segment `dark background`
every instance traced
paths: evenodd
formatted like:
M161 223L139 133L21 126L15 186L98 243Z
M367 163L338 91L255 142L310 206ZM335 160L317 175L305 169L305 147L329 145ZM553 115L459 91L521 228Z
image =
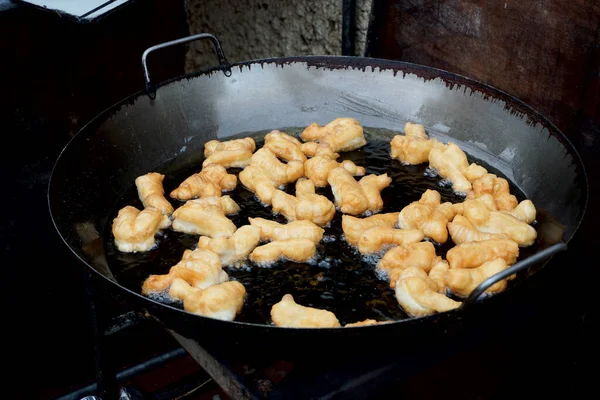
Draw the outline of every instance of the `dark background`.
M566 390L573 394L586 389L594 379L588 366L597 347L592 325L597 322L596 297L597 241L600 139L600 7L597 1L543 1L544 13L537 9L539 2L511 2L512 11L507 18L502 1L376 1L367 52L369 56L402 60L433 66L479 79L517 96L546 115L563 130L584 158L592 190L586 221L568 251L539 278L550 294L529 300L537 307L537 317L522 324L518 337L484 339L458 357L433 366L429 372L442 371L449 379L430 382L427 373L406 379L394 393L415 398L502 398L515 396L517 384L524 384L532 393L545 394ZM154 44L189 35L183 1L138 1L93 24L79 24L53 14L21 6L0 10L0 132L2 136L1 179L3 183L1 239L3 252L4 285L9 289L5 299L3 326L9 338L4 340L11 376L9 388L19 394L11 398L53 398L94 379L92 343L81 268L58 237L49 218L45 194L53 163L65 143L91 118L120 99L144 88L140 59L143 50ZM169 336L155 327L142 325L114 336L112 351L123 367L163 350L178 347ZM150 61L154 79L159 80L184 74L185 46L162 51L159 61ZM104 312L117 315L129 308L107 297L102 300ZM460 369L470 363L477 367L462 375ZM180 370L189 371L196 367L185 364Z

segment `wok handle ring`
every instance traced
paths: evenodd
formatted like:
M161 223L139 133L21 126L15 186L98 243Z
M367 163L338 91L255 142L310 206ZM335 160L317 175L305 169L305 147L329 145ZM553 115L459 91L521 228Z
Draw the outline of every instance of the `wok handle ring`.
M227 77L231 76L231 66L226 58L219 41L214 35L205 33L198 34L155 45L148 48L143 52L142 59L142 64L144 72L146 91L148 96L153 100L156 96L156 87L151 81L151 80L147 64L147 58L150 53L154 51L175 45L186 43L197 40L204 39L209 39L213 44L218 57L220 69L222 69L224 73Z
M535 263L550 257L559 252L564 251L568 248L565 242L559 242L527 258L492 276L485 280L471 292L469 296L462 303L461 308L468 307L477 302L487 289L496 283L516 273L521 271Z

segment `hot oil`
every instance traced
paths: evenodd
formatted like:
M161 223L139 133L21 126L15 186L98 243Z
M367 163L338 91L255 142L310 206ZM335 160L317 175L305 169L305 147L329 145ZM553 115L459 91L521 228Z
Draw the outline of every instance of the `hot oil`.
M393 320L409 318L400 307L388 282L379 279L373 261L363 257L343 240L343 232L341 228L341 214L339 210L330 225L325 230L326 239L317 246L317 256L314 263L279 262L267 268L254 265L248 260L244 268L224 268L231 279L241 282L246 287L247 295L242 312L236 317L237 321L265 324L270 323L270 309L287 293L292 294L296 302L302 305L330 310L335 313L342 324L359 321L369 318L380 320ZM384 206L382 212L397 212L410 203L419 199L422 193L428 189L438 190L443 201L460 202L465 199L453 192L452 188L440 184L441 178L427 172L427 163L414 166L406 166L389 157L389 141L396 133L388 130L364 128L368 144L359 150L343 153L338 161L348 159L360 166L365 166L367 173L381 174L386 173L392 178L392 184L382 191ZM181 233L168 229L159 234L157 248L144 253L121 253L115 248L110 224L105 228L105 250L108 263L119 284L139 293L143 282L150 274L164 274L180 260L185 249L196 249L198 236ZM248 217L261 217L285 223L285 217L273 215L270 208L261 204L252 193L239 184L235 190L228 193L241 207L241 212L231 218L237 227L248 224ZM201 170L201 161L186 165L177 158L154 170L166 175L163 183L167 197L176 209L184 203L168 198L168 194L190 175ZM143 207L137 195L134 182L117 203L108 221L112 221L119 209L127 205L133 205L139 209ZM257 143L257 148L262 147L264 134L268 131L241 134L237 137L253 136ZM454 244L449 240L445 245L436 245L437 254L443 257ZM469 157L469 162L476 162L497 175L503 176L485 163ZM316 190L333 201L332 190L328 187ZM511 183L511 192L521 201L526 197ZM537 244L521 252L521 258L536 251ZM288 128L283 131L298 136L302 128ZM290 184L285 191L294 194L294 185ZM230 169L230 173L238 174L240 169Z

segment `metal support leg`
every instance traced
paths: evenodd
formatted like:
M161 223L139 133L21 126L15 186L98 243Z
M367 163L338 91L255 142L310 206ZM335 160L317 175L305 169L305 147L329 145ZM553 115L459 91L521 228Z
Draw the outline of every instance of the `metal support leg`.
M105 339L102 321L102 316L98 309L98 305L95 300L95 288L92 273L88 268L84 268L84 280L86 299L88 305L90 322L94 349L94 359L96 372L97 388L97 394L103 400L119 400L119 393L116 376L116 372L105 349Z

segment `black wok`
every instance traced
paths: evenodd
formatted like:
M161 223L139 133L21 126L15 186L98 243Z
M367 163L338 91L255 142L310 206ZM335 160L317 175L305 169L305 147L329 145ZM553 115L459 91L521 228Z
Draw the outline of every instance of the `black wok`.
M340 116L356 117L363 126L400 130L406 121L422 122L431 135L445 141L451 138L469 154L484 161L504 174L547 216L548 229L537 228L547 246L569 242L584 217L587 199L587 182L583 164L571 143L550 121L520 101L492 87L452 73L413 64L376 59L343 57L296 57L260 60L228 65L215 37L204 34L216 44L221 65L217 68L153 85L147 72L147 90L132 95L99 115L82 129L65 148L56 163L49 187L49 207L57 231L76 256L97 275L105 288L122 296L172 331L200 342L238 343L257 349L293 350L307 345L330 349L356 341L379 344L384 337L428 338L475 326L484 315L490 316L510 303L522 284L470 307L421 318L413 318L382 325L348 329L292 329L238 322L226 322L198 316L147 298L118 284L106 260L103 231L116 202L137 177L176 157L183 162L197 160L205 142L215 138L223 139L242 132L306 125L313 121L323 124ZM525 281L537 279L533 268ZM547 268L536 258L536 269Z

